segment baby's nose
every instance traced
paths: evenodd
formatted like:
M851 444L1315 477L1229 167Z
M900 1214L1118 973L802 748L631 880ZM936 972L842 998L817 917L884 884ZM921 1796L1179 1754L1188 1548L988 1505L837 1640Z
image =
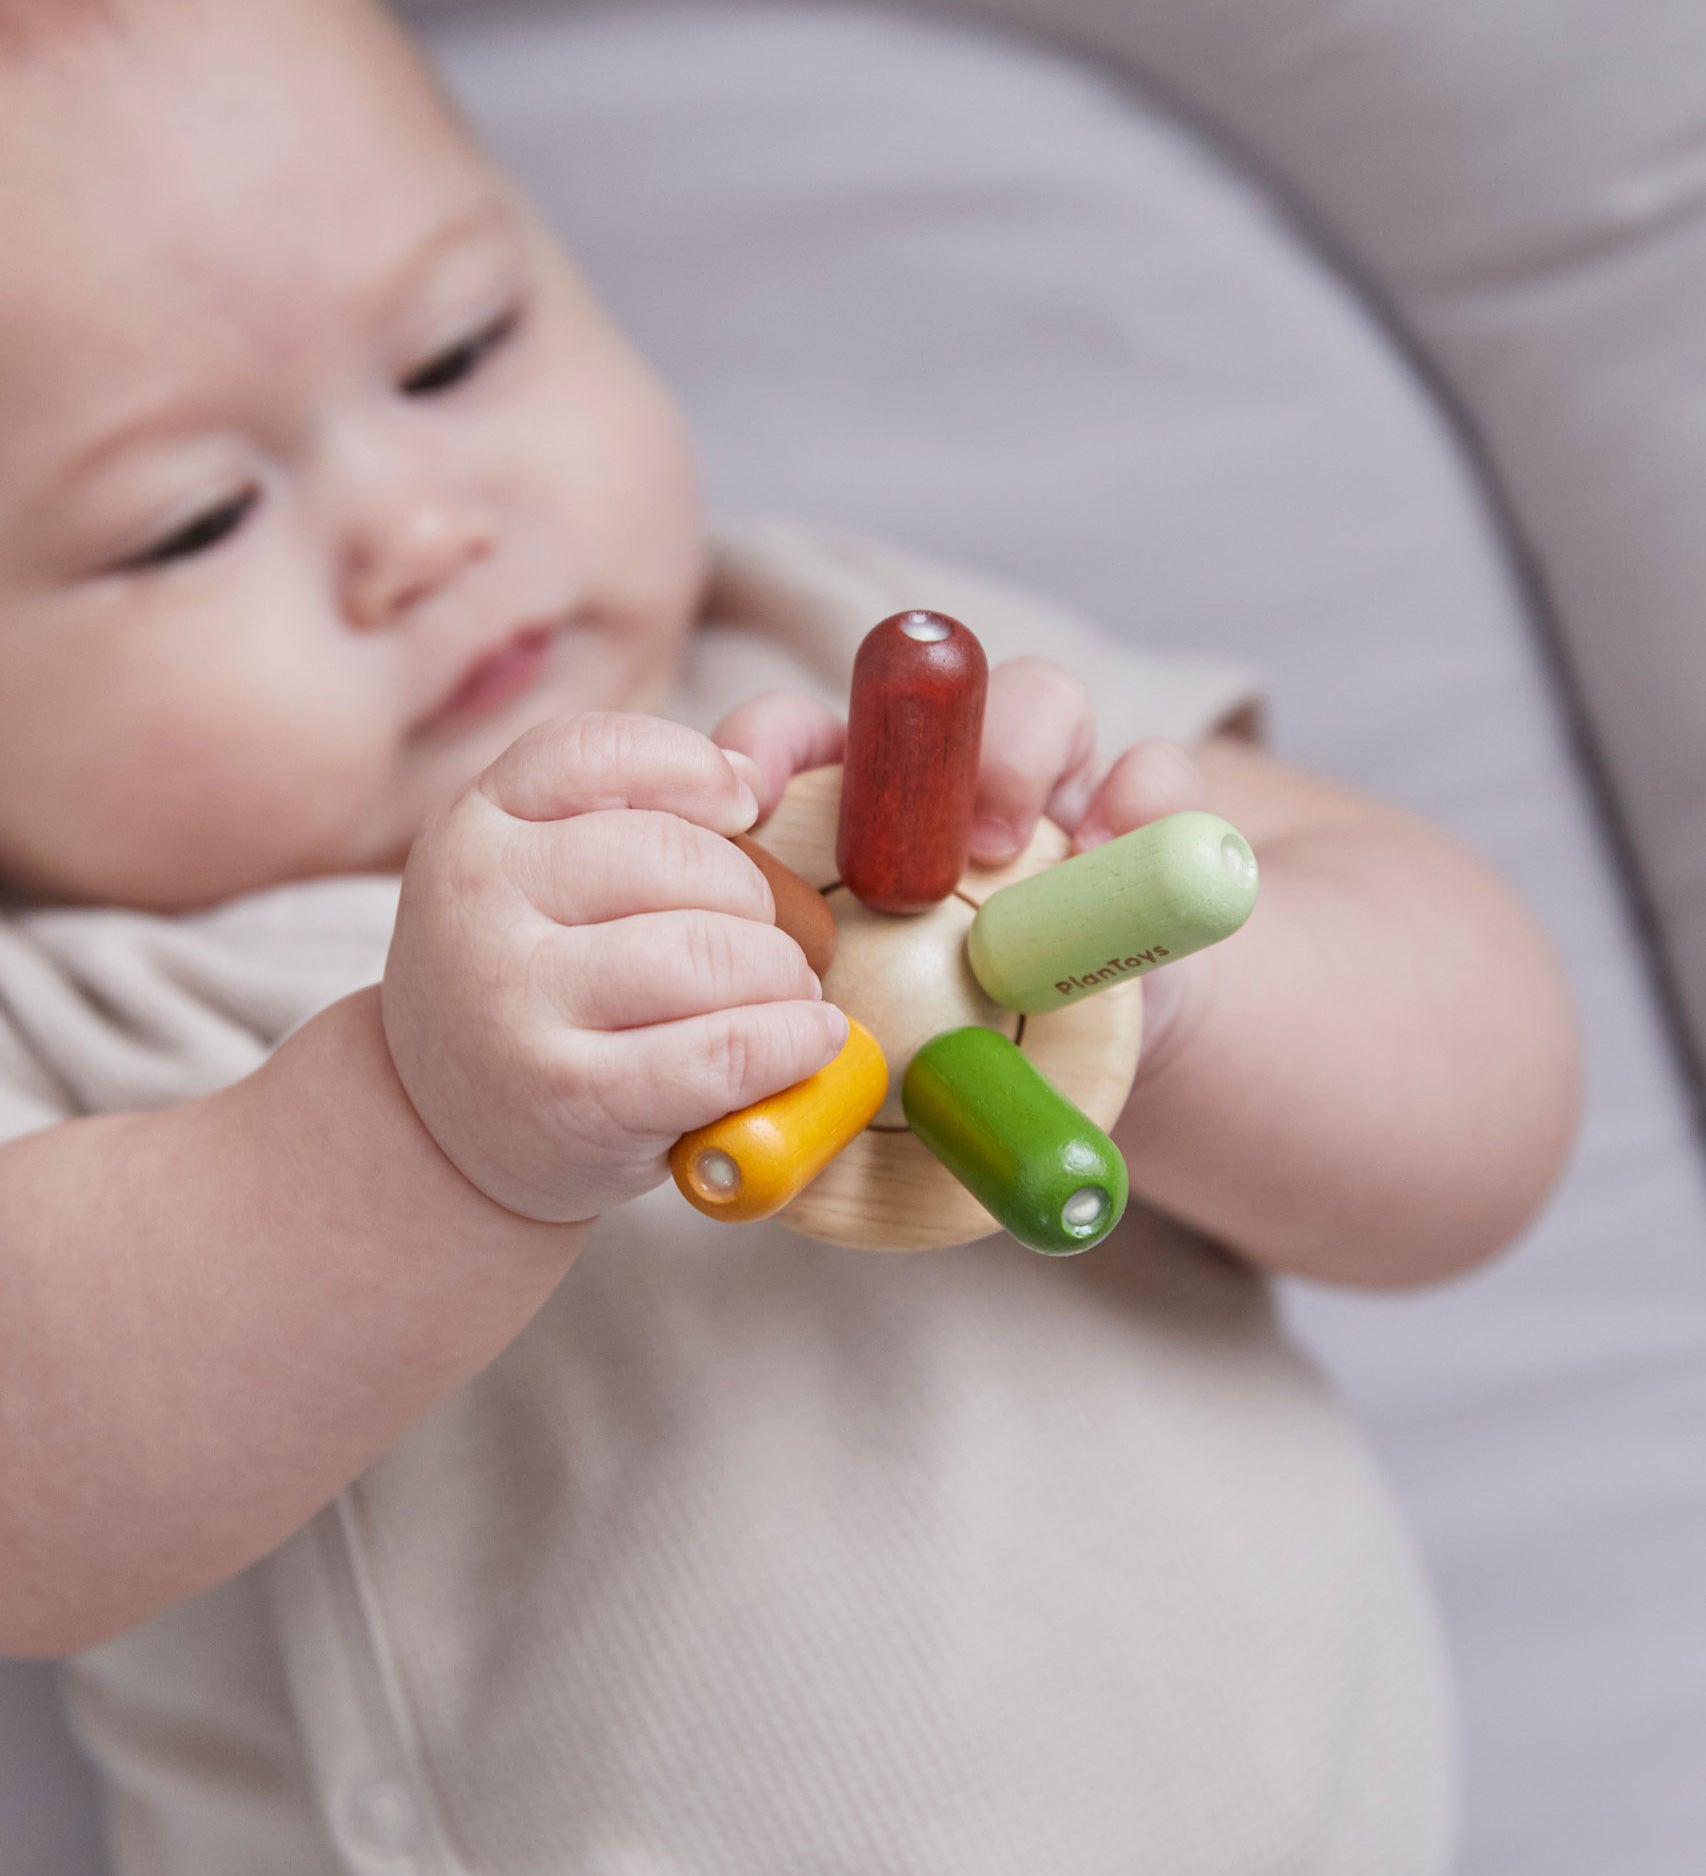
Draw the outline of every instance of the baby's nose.
M472 505L442 499L420 498L398 506L385 516L372 518L347 545L342 572L343 608L351 623L364 628L383 626L405 615L450 585L468 567L493 554L496 534L488 518Z

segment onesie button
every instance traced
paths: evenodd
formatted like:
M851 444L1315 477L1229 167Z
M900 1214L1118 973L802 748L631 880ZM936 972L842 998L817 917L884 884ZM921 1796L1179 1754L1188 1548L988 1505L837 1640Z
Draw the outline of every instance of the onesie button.
M413 1797L401 1784L378 1778L352 1788L346 1814L350 1830L361 1846L390 1855L405 1855L419 1846L423 1834L420 1810Z

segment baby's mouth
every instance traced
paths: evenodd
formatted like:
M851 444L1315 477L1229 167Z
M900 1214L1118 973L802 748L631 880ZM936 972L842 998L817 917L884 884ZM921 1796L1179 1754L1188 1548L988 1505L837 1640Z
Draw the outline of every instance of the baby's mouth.
M494 715L515 698L532 687L545 672L560 625L552 624L525 627L471 664L444 700L416 726L419 733L431 733L460 728Z

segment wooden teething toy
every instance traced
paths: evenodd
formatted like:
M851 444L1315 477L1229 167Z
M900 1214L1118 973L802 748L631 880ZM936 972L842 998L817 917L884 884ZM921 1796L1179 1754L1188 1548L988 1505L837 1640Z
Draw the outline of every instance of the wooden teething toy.
M1106 1135L1128 1096L1141 1048L1143 974L1235 932L1254 904L1258 870L1248 844L1219 816L1178 813L1071 859L1069 837L1045 819L1020 857L998 869L967 863L987 671L976 637L947 615L911 611L882 621L863 642L854 668L846 764L796 775L759 835L761 843L781 925L797 938L853 1030L839 1057L807 1082L681 1139L670 1157L678 1188L703 1213L733 1221L773 1216L809 1237L855 1248L924 1249L963 1243L1004 1228L1036 1249L1058 1254L1089 1248L1115 1226L1127 1200L1124 1162Z

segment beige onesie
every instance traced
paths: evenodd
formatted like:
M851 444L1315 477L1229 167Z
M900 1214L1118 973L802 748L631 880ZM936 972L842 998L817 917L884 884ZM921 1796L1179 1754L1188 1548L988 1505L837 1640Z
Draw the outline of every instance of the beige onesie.
M114 1863L130 1876L1106 1876L1444 1876L1455 1789L1442 1654L1414 1558L1356 1431L1280 1333L1262 1280L1136 1201L1115 1236L1079 1259L1046 1260L1002 1238L913 1258L834 1251L772 1227L713 1226L665 1188L601 1221L585 1254L521 1337L269 1559L67 1667L74 1723L107 1774ZM0 921L0 1135L81 1113L173 1103L244 1076L296 1025L381 972L398 898L395 876L292 883L187 917L12 905ZM857 541L775 525L724 537L705 627L695 639L679 713L702 727L758 689L804 684L840 707L858 637L893 609L931 605L965 618L997 659L1027 650L1059 658L1091 683L1108 753L1144 733L1187 740L1256 714L1249 675L1220 664L1136 654L1035 600Z

